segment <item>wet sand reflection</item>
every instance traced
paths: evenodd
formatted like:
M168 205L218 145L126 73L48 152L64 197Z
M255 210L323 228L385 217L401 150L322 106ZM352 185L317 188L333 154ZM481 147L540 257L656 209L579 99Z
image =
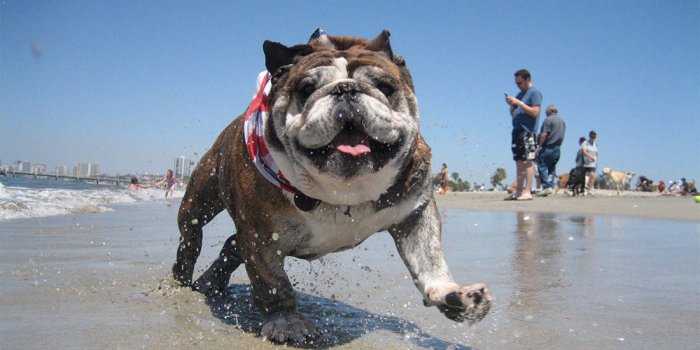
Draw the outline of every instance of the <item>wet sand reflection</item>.
M463 283L487 282L495 299L493 308L484 320L472 326L450 322L434 308L425 308L388 233L373 236L360 246L313 262L289 259L287 268L299 297L299 310L317 323L323 334L309 347L347 349L697 349L700 330L700 224L694 222L609 216L534 213L522 210L522 206L510 212L471 211L456 209L443 209L443 248L454 279ZM155 292L171 266L177 241L171 229L177 210L160 206L125 206L114 212L8 222L3 225L3 248L0 263L0 315L0 348L43 348L45 343L57 348L242 348L279 349L256 338L261 318L251 302L249 282L243 270L235 272L230 284L232 295L218 300L204 300L200 294L176 287ZM216 218L206 234L198 274L210 263L233 228L232 222Z

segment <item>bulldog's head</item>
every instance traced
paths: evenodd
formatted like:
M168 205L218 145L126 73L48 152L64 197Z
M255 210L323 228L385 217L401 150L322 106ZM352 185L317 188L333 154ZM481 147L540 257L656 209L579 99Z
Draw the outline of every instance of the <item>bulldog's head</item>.
M410 74L402 58L393 55L389 41L389 33L385 31L373 40L346 37L322 36L304 45L289 47L269 41L264 42L267 69L272 75L268 118L265 135L272 155L281 171L292 184L306 195L331 204L352 205L378 199L394 182L414 149L418 135L418 108Z

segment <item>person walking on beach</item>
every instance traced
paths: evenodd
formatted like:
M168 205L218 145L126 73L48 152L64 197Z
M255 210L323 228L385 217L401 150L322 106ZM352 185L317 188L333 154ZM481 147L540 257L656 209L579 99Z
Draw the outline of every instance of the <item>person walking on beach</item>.
M166 194L165 196L167 200L171 200L173 196L173 194L176 184L179 181L173 176L173 172L170 168L169 170L168 168L166 177L162 180L156 183L156 186L161 186L164 182L166 185Z
M439 176L440 176L440 188L438 192L438 194L444 194L448 192L449 176L449 172L446 163L443 163L442 166Z
M587 186L588 194L593 194L594 185L595 183L596 169L598 162L598 150L596 140L597 135L595 131L591 130L589 134L589 139L582 144L583 164L584 168L588 177L588 182Z
M515 72L515 83L521 91L514 97L506 95L506 102L509 106L509 111L512 118L512 139L511 148L514 159L516 163L516 179L517 183L516 192L511 196L504 199L507 200L532 200L531 188L534 176L534 169L532 165L536 153L535 130L540 111L542 99L542 93L534 87L531 80L531 75L529 71L525 69L521 69Z
M537 150L538 158L537 162L539 175L542 183L542 191L537 195L542 196L547 196L553 192L554 177L556 176L556 166L560 157L560 147L563 141L565 132L565 123L558 115L558 111L557 107L553 105L549 105L546 109L546 118L542 125L539 138Z

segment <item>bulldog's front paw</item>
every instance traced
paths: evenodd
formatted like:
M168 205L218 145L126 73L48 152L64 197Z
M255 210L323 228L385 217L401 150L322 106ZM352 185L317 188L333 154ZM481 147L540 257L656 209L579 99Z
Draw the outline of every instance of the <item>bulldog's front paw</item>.
M288 342L300 344L305 342L307 339L316 335L316 325L312 322L295 312L293 313L276 313L265 317L265 322L261 331L261 336L263 340L279 343L284 343Z
M454 284L446 284L430 287L427 291L427 304L437 306L440 311L448 318L459 322L468 321L471 323L479 321L484 318L489 311L492 303L492 298L489 292L486 284L481 283L468 286L461 286Z

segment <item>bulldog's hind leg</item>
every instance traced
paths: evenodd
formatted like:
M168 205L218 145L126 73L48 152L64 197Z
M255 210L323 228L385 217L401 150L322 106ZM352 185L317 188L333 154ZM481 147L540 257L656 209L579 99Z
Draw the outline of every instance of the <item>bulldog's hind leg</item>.
M174 278L184 286L191 286L195 264L202 247L202 228L225 208L217 194L217 186L214 178L206 174L197 177L198 171L195 171L187 187L177 218L178 226L181 235L175 263L172 269Z
M489 311L492 299L488 291L487 285L482 283L464 286L455 283L449 272L444 258L440 240L441 223L435 202L432 198L424 208L419 209L403 222L392 227L389 231L394 239L400 254L411 274L415 284L423 294L425 306L436 306L448 318L459 322L466 321L473 322L481 320Z
M194 282L194 289L199 291L206 296L219 296L228 294L227 291L228 283L231 275L243 262L240 251L239 246L236 241L236 236L235 234L227 239L217 258L203 275Z

